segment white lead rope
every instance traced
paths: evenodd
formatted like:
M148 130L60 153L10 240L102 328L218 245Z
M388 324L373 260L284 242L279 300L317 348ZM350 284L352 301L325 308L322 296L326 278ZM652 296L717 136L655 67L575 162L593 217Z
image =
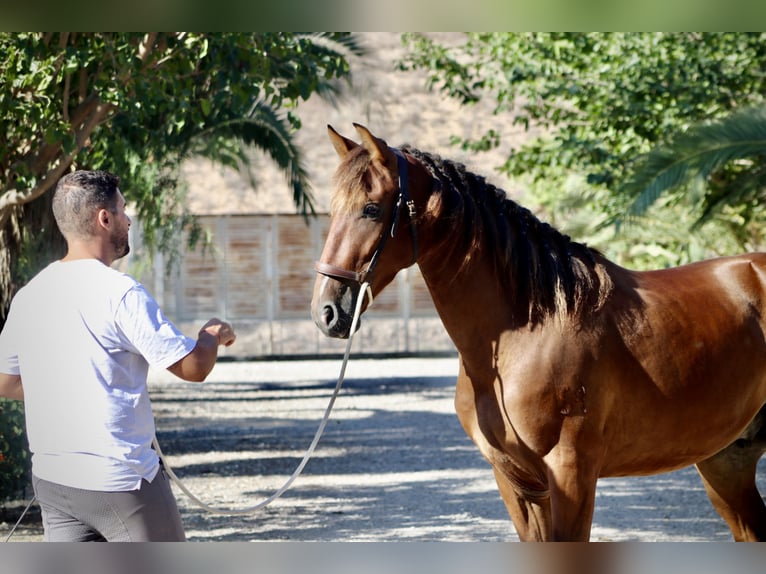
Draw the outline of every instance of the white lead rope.
M297 468L284 484L271 495L255 505L240 509L221 509L215 508L202 501L192 493L188 489L176 475L170 466L161 450L155 436L153 440L153 445L163 463L165 470L178 488L200 507L211 513L226 515L239 515L253 512L267 505L281 496L299 476L313 453L324 431L334 404L342 385L353 339L365 294L369 297L370 305L373 300L372 292L369 284L365 282L361 286L354 313L340 373L335 389L316 432L313 440Z
M19 517L17 521L7 536L4 542L7 543L10 539L18 527L24 517L29 510L32 505L36 500L36 494L29 502Z

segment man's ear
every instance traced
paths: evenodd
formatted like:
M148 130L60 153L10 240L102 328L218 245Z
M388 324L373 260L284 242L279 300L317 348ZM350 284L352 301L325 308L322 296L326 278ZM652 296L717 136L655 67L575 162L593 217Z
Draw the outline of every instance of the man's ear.
M110 227L112 214L107 209L103 208L98 211L98 224L102 227L106 228Z

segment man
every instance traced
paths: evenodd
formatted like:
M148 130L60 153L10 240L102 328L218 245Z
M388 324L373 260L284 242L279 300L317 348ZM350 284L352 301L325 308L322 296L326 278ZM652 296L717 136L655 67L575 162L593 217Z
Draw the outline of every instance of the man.
M53 214L67 244L66 257L50 264L15 295L0 340L0 396L25 401L27 432L32 459L33 486L42 511L45 541L172 541L185 539L177 504L151 442L156 430L147 389L148 366L165 368L183 380L203 382L216 362L219 345L232 345L236 336L228 323L212 318L202 327L196 340L183 335L165 316L144 287L133 278L109 266L129 252L129 219L116 175L100 171L74 171L60 179L53 197Z

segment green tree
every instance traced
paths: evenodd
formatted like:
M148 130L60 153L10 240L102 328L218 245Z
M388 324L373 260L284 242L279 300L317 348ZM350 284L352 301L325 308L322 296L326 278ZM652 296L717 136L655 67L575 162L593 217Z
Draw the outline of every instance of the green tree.
M294 107L313 94L332 99L339 88L338 80L350 79L349 56L363 53L352 34L236 33L102 33L0 33L0 115L4 129L0 134L0 326L15 290L49 261L63 254L64 244L50 213L51 190L63 173L75 168L108 170L120 175L123 194L137 209L147 246L169 250L182 229L194 231L193 220L185 209L177 172L182 159L201 155L224 165L249 167L248 149L261 149L284 172L297 209L307 216L313 212L311 190L293 134L301 127ZM21 404L0 400L0 501L13 495L28 482L29 463Z
M501 170L528 186L531 196L553 219L564 219L559 204L572 210L580 198L587 198L599 221L585 233L599 238L603 249L624 263L635 263L623 248L633 235L646 237L648 226L663 218L654 208L639 228L625 226L620 237L604 234L602 226L623 214L635 197L623 191L636 161L671 133L682 131L702 120L725 116L733 109L763 103L766 92L766 77L763 73L766 56L766 36L761 33L486 33L465 35L465 41L449 47L417 33L404 37L410 50L400 67L428 69L430 86L468 106L485 98L494 103L496 115L508 122L475 139L454 141L465 148L479 151L500 145L511 128L525 127L533 136L511 152ZM661 221L651 240L659 256L637 261L640 265L653 266L679 262L714 251L718 243L732 244L728 236L725 241L710 241L711 228L706 227L707 238L697 235L702 251L687 250L688 237L661 236L665 223ZM672 219L688 219L681 195L668 196L662 207L675 211ZM715 233L727 233L728 226L711 220ZM680 261L670 261L662 254L684 253Z
M111 33L0 33L0 115L5 129L0 142L0 319L16 287L62 249L62 242L49 216L50 191L61 175L72 168L107 169L121 176L124 195L137 209L148 245L164 248L180 227L189 227L191 220L185 212L177 177L177 167L184 158L200 154L222 164L248 166L247 148L261 148L283 171L297 207L305 215L313 212L310 186L292 135L301 125L293 109L314 93L332 99L338 88L337 79L350 78L349 55L362 53L351 34L237 33Z

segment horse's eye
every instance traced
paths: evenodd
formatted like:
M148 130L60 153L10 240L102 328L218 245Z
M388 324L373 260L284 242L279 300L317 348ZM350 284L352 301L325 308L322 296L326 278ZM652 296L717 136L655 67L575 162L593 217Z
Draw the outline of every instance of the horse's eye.
M375 203L367 203L364 207L362 213L363 217L375 220L379 219L381 214L380 206Z

